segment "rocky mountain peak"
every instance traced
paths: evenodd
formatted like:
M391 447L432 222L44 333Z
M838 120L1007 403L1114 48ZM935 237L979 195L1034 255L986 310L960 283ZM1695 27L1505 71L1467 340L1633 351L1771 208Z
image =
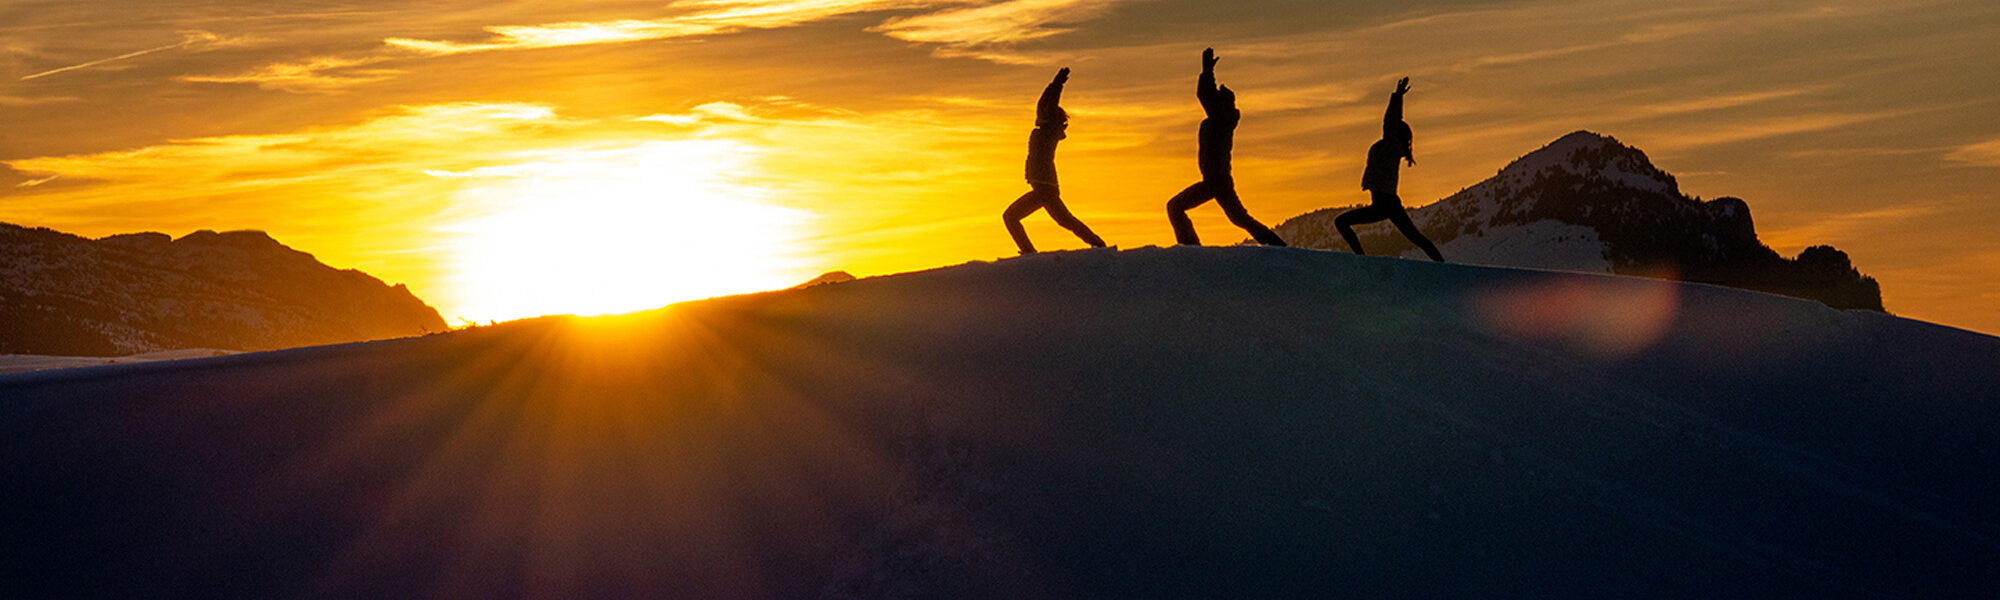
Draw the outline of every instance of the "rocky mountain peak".
M198 230L181 238L173 243L200 246L222 246L252 249L268 249L279 248L291 250L263 231L259 230L238 230L219 233L211 230Z
M1563 136L1543 147L1527 154L1507 165L1494 179L1512 184L1516 187L1530 183L1539 177L1562 175L1585 176L1640 190L1676 195L1680 193L1675 177L1654 166L1644 152L1621 143L1615 138L1584 130L1579 130Z
M448 328L436 311L401 285L391 286L359 270L332 268L260 231L196 231L177 240L158 232L122 234L93 240L42 228L26 228L0 223L0 353L108 356L191 348L260 350L416 335Z
M1576 130L1511 162L1491 177L1437 202L1409 210L1413 221L1450 261L1548 269L1589 271L1677 278L1816 299L1836 307L1881 310L1879 285L1852 268L1831 246L1797 258L1783 258L1758 240L1747 201L1728 196L1705 202L1682 194L1674 177L1654 165L1645 153L1606 135ZM1347 206L1308 212L1278 225L1277 232L1292 244L1317 249L1349 250L1332 223ZM1368 253L1411 256L1414 246L1383 223L1356 228L1364 251Z

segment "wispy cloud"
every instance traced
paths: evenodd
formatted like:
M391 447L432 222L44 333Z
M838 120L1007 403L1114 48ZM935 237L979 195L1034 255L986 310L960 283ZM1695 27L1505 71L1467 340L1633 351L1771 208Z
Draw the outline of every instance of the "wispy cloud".
M1893 225L1935 215L1941 212L1938 207L1926 204L1907 204L1854 213L1829 215L1798 226L1782 228L1766 228L1760 235L1764 242L1776 249L1797 249L1808 245L1833 243L1838 245Z
M215 43L224 40L220 36L204 31L181 32L184 38L182 42L132 52L116 56L34 73L20 78L21 82L125 60L165 51L192 47L197 45Z
M400 70L371 67L387 60L381 57L347 58L339 57L317 57L298 62L268 64L242 73L228 75L189 75L177 77L179 81L217 83L249 83L267 89L295 92L325 92L388 79L404 73Z
M694 114L655 114L634 118L635 121L663 123L680 126L689 126L698 124L702 122L702 117Z
M1885 158L1916 156L1935 156L1950 148L1924 147L1872 147L1852 146L1850 147L1821 147L1801 148L1780 152L1775 155L1794 160L1851 160L1862 159L1877 160ZM1690 171L1689 175L1700 174Z
M1631 42L1621 40L1588 43L1554 48L1542 48L1517 52L1482 56L1459 62L1447 69L1462 72L1497 67L1510 66L1588 53L1625 45Z
M1043 38L1073 31L1069 25L1097 18L1110 10L1121 0L1011 0L974 7L949 9L917 16L893 18L871 29L897 39L914 42L938 44L948 49L967 49L1011 44Z
M750 112L748 108L738 103L718 101L698 105L685 114L659 114L640 117L634 120L657 122L679 125L687 125L705 122L742 122L749 123L762 122L768 120Z
M17 184L16 187L23 188L35 187L52 181L60 177L60 175L50 175L50 176L23 181Z
M1658 135L1649 143L1652 147L1665 151L1682 150L1690 148L1748 141L1781 136L1829 130L1895 116L1899 113L1878 112L1874 113L1824 113L1774 117L1717 126L1699 130L1692 130Z
M1948 160L1974 166L1989 167L2000 167L2000 137L1992 140L1962 146L1952 150L1945 155Z
M578 21L519 26L492 26L482 28L493 37L476 43L406 38L389 38L383 41L390 46L427 55L445 55L502 50L517 50L634 42L726 33L750 29L767 29L793 26L844 14L921 7L940 3L936 0L855 0L752 2L740 0L713 0L700 2L682 3L680 7L692 9L681 14L657 19L627 19L604 21Z
M485 28L494 38L488 41L467 43L403 38L388 38L383 41L389 46L429 55L445 55L502 50L528 49L631 42L689 36L721 32L724 28L712 25L677 22L673 20L646 21L642 20L621 20L608 22L574 22L529 26L498 26Z
M1814 90L1807 88L1784 89L1761 91L1658 103L1638 108L1634 111L1648 116L1676 115L1741 107L1806 94Z
M0 95L0 107L13 106L28 106L77 101L78 98L70 96L30 97Z
M501 51L515 51L664 40L793 27L839 16L894 11L936 11L912 16L892 18L869 30L901 40L940 46L940 54L972 56L1001 63L1035 62L1023 56L1006 52L1012 45L1070 32L1074 24L1100 16L1121 0L1009 0L984 4L976 0L700 0L672 5L673 15L655 18L562 21L527 25L497 25L480 28L486 39L465 40L388 37L376 49L269 64L230 74L181 76L180 81L253 84L263 88L299 93L324 92L395 78L405 71L375 66L414 54L435 57ZM178 47L174 45L133 54L121 58Z
M126 182L148 184L175 178L186 183L186 189L209 193L240 186L264 187L339 176L329 165L449 159L463 154L463 145L469 138L492 142L503 139L523 127L557 121L550 107L534 104L452 103L398 107L394 112L353 126L319 129L292 133L204 137L121 151L10 160L5 163L20 172L45 174L43 181L62 175L108 182L113 188ZM127 200L111 197L113 203Z

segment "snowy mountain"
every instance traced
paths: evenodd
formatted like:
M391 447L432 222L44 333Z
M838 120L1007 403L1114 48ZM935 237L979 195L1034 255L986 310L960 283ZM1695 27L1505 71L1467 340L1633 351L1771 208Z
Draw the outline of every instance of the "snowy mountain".
M1983 597L2000 571L2000 338L1765 293L1652 279L1412 261L1290 248L1180 247L1060 252L681 305L625 317L544 318L423 337L192 360L0 375L0 597L713 598L1589 597L1594 598Z
M360 271L333 269L256 231L198 231L175 241L160 233L127 234L92 240L43 228L32 229L0 223L0 353L106 356L184 349L261 350L416 335L447 329L437 312L400 285L390 286Z
M1794 258L1786 259L1758 241L1747 203L1729 196L1704 202L1682 194L1673 176L1654 167L1643 152L1598 134L1578 130L1514 161L1494 176L1438 202L1411 210L1412 219L1452 262L1649 276L1717 284L1819 300L1833 307L1882 310L1878 283L1855 270L1844 253L1829 246L1812 246ZM1334 217L1351 207L1321 209L1284 221L1276 230L1293 246L1348 251L1334 226ZM1424 257L1385 222L1356 229L1365 252L1420 258Z

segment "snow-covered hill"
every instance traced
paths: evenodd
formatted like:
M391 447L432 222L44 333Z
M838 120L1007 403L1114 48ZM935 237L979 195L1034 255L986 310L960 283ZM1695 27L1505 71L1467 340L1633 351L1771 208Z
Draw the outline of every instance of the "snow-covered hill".
M437 312L401 285L390 286L361 271L334 269L257 231L198 231L175 241L160 233L127 234L92 240L41 228L29 229L0 222L0 353L51 355L112 356L185 349L261 350L416 335L447 329Z
M685 304L626 317L538 319L426 337L169 362L0 376L0 597L640 598L1407 597L1978 597L2000 575L2000 338L1750 291L1649 279L1445 264L1297 249L1177 247L1063 252Z
M1654 166L1643 152L1596 133L1578 130L1512 162L1494 176L1438 202L1410 210L1412 219L1452 262L1662 277L1732 286L1819 300L1835 307L1882 310L1878 283L1854 270L1846 254L1829 246L1815 246L1788 260L1758 241L1747 202L1729 196L1705 202L1682 194L1674 177ZM1294 246L1348 251L1334 226L1334 218L1352 206L1313 211L1282 222L1276 230ZM1385 223L1356 228L1365 252L1419 258L1423 255Z

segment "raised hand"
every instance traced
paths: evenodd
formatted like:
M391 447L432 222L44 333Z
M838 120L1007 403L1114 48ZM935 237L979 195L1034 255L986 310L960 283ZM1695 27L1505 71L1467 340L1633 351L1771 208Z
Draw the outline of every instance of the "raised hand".
M1212 70L1219 59L1215 57L1214 52L1212 48L1206 48L1203 53L1203 60L1204 70L1207 71Z
M1399 80L1395 94L1401 95L1406 93L1410 90L1409 85L1409 77L1404 77Z
M1057 73L1054 79L1054 82L1060 84L1065 83L1069 77L1070 72L1070 68L1064 67Z

